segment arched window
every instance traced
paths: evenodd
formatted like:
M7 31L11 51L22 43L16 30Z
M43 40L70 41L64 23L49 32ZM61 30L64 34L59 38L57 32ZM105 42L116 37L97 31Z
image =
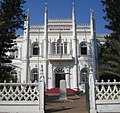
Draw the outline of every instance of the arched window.
M33 69L31 72L31 81L33 82L37 81L38 83L38 70L37 69Z
M65 42L66 43L61 43L53 42L52 45L52 53L55 54L67 54L67 43Z
M13 59L17 59L18 57L18 47L13 47L13 51L15 52L11 52L10 55Z
M81 43L80 46L80 51L81 55L87 55L87 46L85 42L83 43Z
M36 42L33 46L33 55L39 55L39 47L37 43Z
M81 76L80 80L81 78L81 83L85 83L88 82L88 70L86 69L82 69L81 72Z

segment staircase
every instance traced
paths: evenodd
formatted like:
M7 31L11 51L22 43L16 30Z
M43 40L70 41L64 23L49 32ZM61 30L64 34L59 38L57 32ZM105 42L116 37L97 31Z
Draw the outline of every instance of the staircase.
M46 95L50 95L54 94L59 95L60 93L60 88L54 88L52 89L47 89L45 93ZM67 95L73 94L77 94L78 92L72 89L68 88L67 89Z

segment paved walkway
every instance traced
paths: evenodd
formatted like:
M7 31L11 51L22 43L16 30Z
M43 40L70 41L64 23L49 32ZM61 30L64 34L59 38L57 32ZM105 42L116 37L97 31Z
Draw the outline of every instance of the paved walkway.
M68 96L68 101L64 102L59 101L59 95L52 95L50 96L46 96L46 106L45 110L46 108L46 113L88 113L86 109L86 103L85 96L79 95L74 95Z

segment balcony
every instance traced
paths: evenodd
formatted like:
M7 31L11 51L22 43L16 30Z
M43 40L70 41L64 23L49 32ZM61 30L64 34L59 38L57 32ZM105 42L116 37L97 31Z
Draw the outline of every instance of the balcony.
M73 60L73 58L71 54L49 54L48 56L48 60Z

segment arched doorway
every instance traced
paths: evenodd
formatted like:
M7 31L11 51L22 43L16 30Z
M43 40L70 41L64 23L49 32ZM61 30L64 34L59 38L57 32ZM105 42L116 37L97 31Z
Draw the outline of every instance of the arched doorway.
M63 69L57 68L55 71L55 87L58 88L60 87L60 80L65 80L65 74Z
M31 75L30 79L32 83L36 81L37 83L38 81L38 70L39 69L36 68L32 69L31 74Z

